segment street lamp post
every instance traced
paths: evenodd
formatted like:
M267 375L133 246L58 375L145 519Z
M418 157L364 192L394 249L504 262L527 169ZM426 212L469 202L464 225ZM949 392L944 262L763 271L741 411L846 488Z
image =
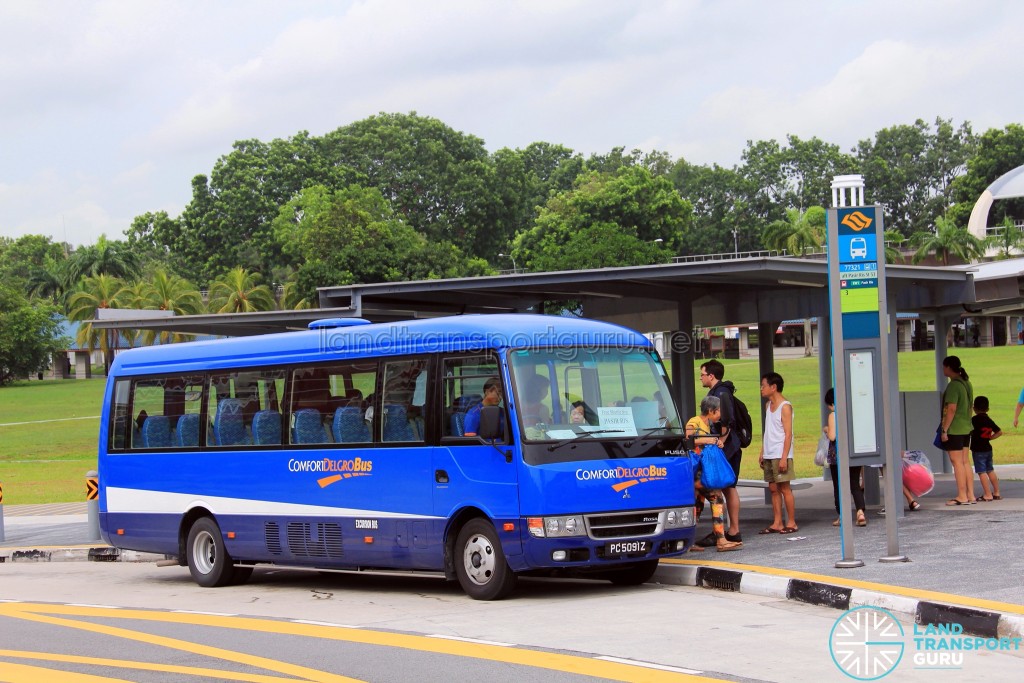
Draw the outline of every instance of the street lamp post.
M518 269L514 257L509 254L499 253L498 256L500 258L508 258L512 261L513 267L513 271L517 273Z
M731 229L734 239L734 256L738 256L738 229L736 228Z

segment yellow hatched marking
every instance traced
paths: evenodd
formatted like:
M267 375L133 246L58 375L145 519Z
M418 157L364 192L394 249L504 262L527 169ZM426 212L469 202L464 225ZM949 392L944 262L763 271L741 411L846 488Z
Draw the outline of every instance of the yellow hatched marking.
M306 637L396 648L498 662L633 683L659 683L708 681L713 682L722 680L701 676L660 670L591 658L420 636L288 622L280 622L248 617L236 617L183 613L167 613L125 609L112 611L72 605L47 605L27 603L0 603L0 616L23 618L120 636L143 642L171 647L288 674L325 682L354 680L262 658L117 628L44 616L40 613L120 619L214 627L254 632Z

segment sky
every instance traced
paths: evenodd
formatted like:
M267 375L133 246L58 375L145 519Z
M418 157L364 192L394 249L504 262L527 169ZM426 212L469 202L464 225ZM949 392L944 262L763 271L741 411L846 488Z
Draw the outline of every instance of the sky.
M1001 0L679 0L437 0L289 1L0 0L0 237L41 234L76 245L94 243L101 234L119 240L136 215L161 210L177 217L189 200L192 176L208 173L236 140L286 138L304 130L316 136L381 112L416 112L483 139L489 152L546 140L587 155L621 147L663 151L693 163L735 166L748 140L819 137L847 151L882 128L938 118L970 122L976 134L1024 119L1024 53L1019 49L1024 3Z

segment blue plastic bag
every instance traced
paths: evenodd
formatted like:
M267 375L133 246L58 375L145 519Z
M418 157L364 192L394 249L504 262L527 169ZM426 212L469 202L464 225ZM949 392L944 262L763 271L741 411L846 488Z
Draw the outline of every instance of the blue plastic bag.
M736 484L736 474L721 448L714 444L709 444L702 447L700 459L700 477L701 485L710 490L719 489Z

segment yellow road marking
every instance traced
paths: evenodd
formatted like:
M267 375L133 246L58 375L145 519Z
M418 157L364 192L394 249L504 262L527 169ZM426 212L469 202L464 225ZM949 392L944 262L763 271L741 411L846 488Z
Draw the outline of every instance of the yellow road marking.
M661 563L695 566L706 566L743 571L747 571L855 588L938 602L1008 613L1024 615L1024 605L1020 605L927 590L911 588L826 575L754 565L725 562L676 559L662 559Z
M51 681L59 681L63 683L109 683L114 680L123 683L131 683L125 679L113 679L109 677L64 671L56 672L52 669L21 664L0 662L0 681L7 683L47 683Z
M204 626L273 634L306 637L396 648L491 661L620 681L662 683L685 681L716 681L721 680L701 676L656 670L637 665L622 664L584 657L403 634L267 620L249 617L230 617L189 613L170 613L126 609L113 611L79 606L26 603L0 603L0 616L25 619L103 633L201 654L319 681L352 681L349 679L262 658L119 628L43 615L82 616Z
M64 654L7 650L0 649L0 657L49 661L104 667L126 668L137 670L199 676L218 679L254 683L272 683L293 682L297 679L242 673L219 669L157 664L139 661L68 655ZM0 662L0 677L6 663ZM31 683L39 683L38 673Z

